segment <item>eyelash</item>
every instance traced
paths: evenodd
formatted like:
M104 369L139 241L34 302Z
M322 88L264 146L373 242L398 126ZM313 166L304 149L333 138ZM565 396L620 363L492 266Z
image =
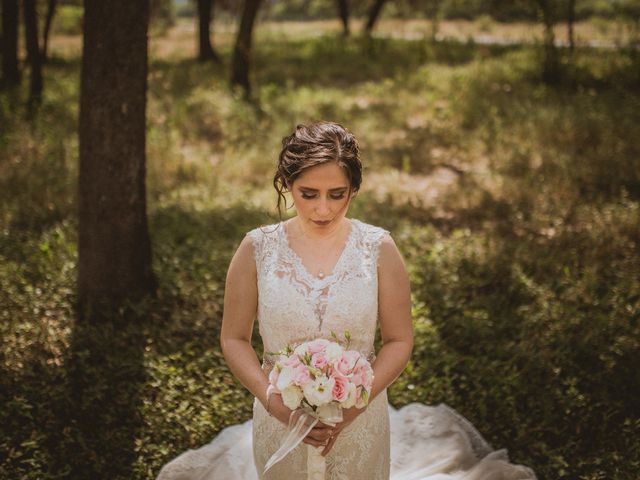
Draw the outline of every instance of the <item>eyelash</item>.
M339 200L344 198L345 197L345 193L341 193L339 194L334 194L330 195L330 198L334 200ZM302 191L301 195L303 199L308 199L308 200L316 198L317 194L311 194L303 193Z

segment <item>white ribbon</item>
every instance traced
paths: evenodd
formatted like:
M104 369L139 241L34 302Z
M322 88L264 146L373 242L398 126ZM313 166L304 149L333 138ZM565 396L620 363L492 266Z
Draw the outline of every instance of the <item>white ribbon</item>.
M315 412L309 409L303 409L296 420L294 425L292 413L289 423L289 431L282 444L276 452L270 458L265 465L264 474L274 465L281 460L297 446L298 446L318 422L333 426L342 421L342 409L336 404L330 404L321 407ZM315 447L308 444L307 454L307 476L308 480L324 480L326 468L325 459L319 451L324 447Z

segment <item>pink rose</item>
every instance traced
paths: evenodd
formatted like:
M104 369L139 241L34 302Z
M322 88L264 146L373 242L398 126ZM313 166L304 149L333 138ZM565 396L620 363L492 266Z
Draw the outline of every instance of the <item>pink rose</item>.
M347 399L348 391L348 380L346 380L340 376L336 376L332 378L336 379L335 380L332 391L333 400L340 402L342 402Z
M321 352L326 348L329 343L329 341L325 339L317 339L312 341L307 344L307 349L309 353L313 355L314 354Z
M311 364L315 367L322 370L323 369L327 366L328 362L328 360L323 352L319 352L312 355L312 357Z
M363 385L367 387L371 386L372 379L373 377L371 367L367 364L363 362L356 365L356 366L353 372L352 380L357 386Z
M308 368L301 364L294 370L293 379L294 383L300 386L304 386L311 381L311 376L309 372Z
M344 352L337 364L336 368L343 376L347 376L352 373L352 370L357 361L360 356L359 352L352 350Z
M301 365L301 361L297 355L291 355L290 357L285 360L284 364L293 368L295 368Z

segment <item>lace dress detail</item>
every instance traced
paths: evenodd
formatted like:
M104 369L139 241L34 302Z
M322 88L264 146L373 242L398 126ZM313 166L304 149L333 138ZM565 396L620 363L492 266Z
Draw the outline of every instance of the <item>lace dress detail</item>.
M255 229L247 233L253 244L257 273L258 299L257 320L264 347L263 369L267 372L272 366L268 352L276 352L287 346L320 337L330 339L332 331L341 336L348 329L352 337L351 346L374 360L374 337L378 326L378 251L386 230L352 219L350 232L343 250L331 274L321 278L309 274L301 259L289 244L283 222ZM369 405L337 438L333 449L326 457L326 480L535 480L535 474L528 468L510 464L505 450L494 452L468 421L444 405L433 407L415 403L396 410L388 405L385 389ZM225 429L210 443L198 449L186 451L163 467L157 480L243 480L306 479L308 445L302 443L263 476L264 465L286 436L286 427L268 414L257 398L253 406L253 419Z

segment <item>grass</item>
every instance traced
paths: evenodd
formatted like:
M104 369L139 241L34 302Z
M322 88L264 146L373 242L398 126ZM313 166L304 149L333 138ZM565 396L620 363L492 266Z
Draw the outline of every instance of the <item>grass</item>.
M299 37L290 32L311 31L308 25L295 24L282 31L270 25L259 31L255 54L256 104L245 103L227 89L227 68L192 60L193 37L179 28L151 41L147 146L149 219L160 291L144 320L120 319L117 330L89 331L73 321L76 262L75 183L78 159L76 130L79 65L77 37L54 37L41 110L30 119L23 108L24 89L0 95L0 272L1 392L0 478L51 479L86 476L131 479L153 478L161 465L181 451L204 444L224 427L250 418L252 399L227 371L218 346L224 278L233 250L247 229L274 220L274 194L268 186L281 138L300 122L323 118L345 123L360 139L365 167L364 185L349 215L390 229L404 254L412 279L416 343L412 362L389 391L392 404L446 402L468 417L496 448L507 447L513 460L533 466L540 479L631 480L640 468L637 359L640 348L639 171L640 100L637 57L626 51L577 50L573 62L563 61L565 80L554 88L540 83L539 51L532 47L492 47L450 40L436 43L399 38L339 39L332 26L313 24L321 33ZM85 409L104 409L103 415L88 419L106 427L98 432L71 421L71 409L81 399ZM218 45L225 65L229 64L231 35L221 32ZM88 353L98 351L100 363Z

